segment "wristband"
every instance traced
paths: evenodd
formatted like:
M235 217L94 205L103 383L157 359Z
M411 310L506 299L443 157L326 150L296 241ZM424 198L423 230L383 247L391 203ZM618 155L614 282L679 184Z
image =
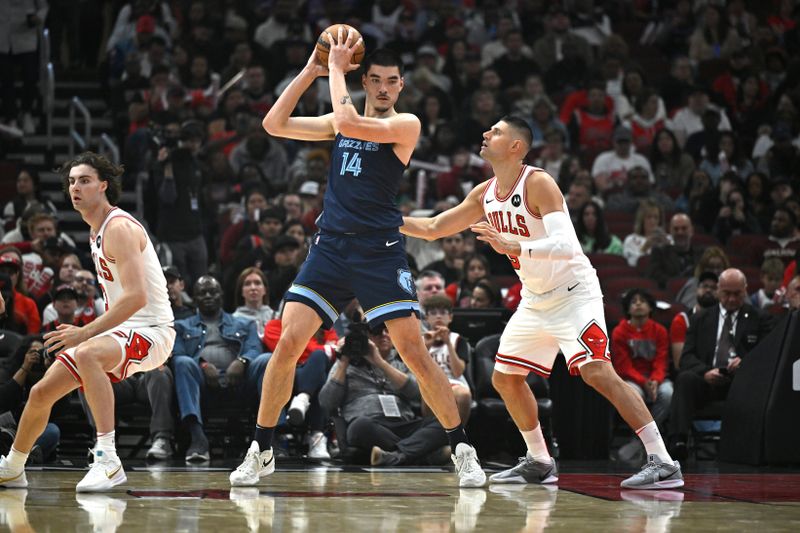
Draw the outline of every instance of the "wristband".
M250 361L244 357L242 356L240 356L236 359L240 362L246 367L249 363Z

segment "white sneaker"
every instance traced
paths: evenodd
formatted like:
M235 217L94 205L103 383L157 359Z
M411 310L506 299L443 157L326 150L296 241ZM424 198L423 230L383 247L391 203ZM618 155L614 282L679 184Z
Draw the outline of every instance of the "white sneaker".
M20 471L13 471L8 464L6 457L2 456L0 459L0 486L8 488L26 488L28 485L24 468Z
M236 470L231 473L229 477L232 486L253 486L258 484L260 478L273 473L275 469L275 462L272 448L260 453L258 442L253 440L243 461Z
M324 433L318 431L309 435L309 448L308 457L314 459L330 459L331 457L327 448L327 439Z
M90 470L82 480L76 485L76 492L96 492L107 491L118 485L127 481L127 478L119 458L115 453L113 457L99 449L93 450L94 460L90 466Z
M305 417L310 405L310 396L306 393L300 393L292 399L287 415L289 420L289 423L295 426L299 426L303 424Z
M89 519L95 532L104 532L114 533L124 520L124 513L127 507L126 501L99 494L76 494L76 500L82 509L86 511L89 515Z
M486 482L486 476L479 463L475 449L471 446L462 442L456 446L455 454L450 457L455 465L455 469L459 479L459 487L482 487Z
M164 437L156 437L146 454L147 459L162 460L169 459L172 455L172 446L170 440Z

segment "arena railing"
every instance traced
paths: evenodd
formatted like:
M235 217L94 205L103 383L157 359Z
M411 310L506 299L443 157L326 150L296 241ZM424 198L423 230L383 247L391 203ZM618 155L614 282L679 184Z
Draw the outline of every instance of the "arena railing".
M73 158L75 154L75 144L78 144L80 151L86 150L91 141L92 119L89 111L79 97L75 96L70 100L69 115L69 135L70 139L69 146L69 157ZM84 120L83 134L79 133L76 127L77 125L76 112L80 112Z
M114 164L119 164L120 160L120 151L118 147L111 137L105 133L100 134L99 147L99 154L106 156L110 156L110 158Z

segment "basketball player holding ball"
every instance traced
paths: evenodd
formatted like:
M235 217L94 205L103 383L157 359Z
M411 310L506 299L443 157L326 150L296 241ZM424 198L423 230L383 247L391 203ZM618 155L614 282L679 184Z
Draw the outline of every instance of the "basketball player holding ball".
M417 378L422 395L448 434L460 487L482 486L487 478L479 465L474 448L468 443L449 382L429 354L420 335L419 310L414 281L409 269L399 228L404 222L395 201L403 174L420 135L421 123L415 115L395 112L394 106L404 85L402 61L392 52L379 49L366 60L362 82L366 95L364 115L358 113L347 90L345 75L359 67L351 59L363 46L363 39L342 24L325 31L322 37L330 45L327 65L320 63L320 50L316 47L302 71L290 83L263 120L264 129L273 136L309 141L334 141L323 212L316 223L321 230L315 235L307 258L285 298L281 337L265 372L254 440L242 464L229 476L232 486L255 486L261 478L274 472L275 464L271 439L282 408L290 399L296 363L308 341L321 325L329 329L347 304L357 297L372 328L384 323L399 354ZM320 117L291 117L299 99L318 77L328 75L334 112Z

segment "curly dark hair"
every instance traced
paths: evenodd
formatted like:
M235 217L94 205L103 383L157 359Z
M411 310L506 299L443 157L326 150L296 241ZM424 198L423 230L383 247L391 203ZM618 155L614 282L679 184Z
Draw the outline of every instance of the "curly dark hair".
M124 172L124 167L113 163L103 156L94 152L88 151L79 154L73 159L64 163L57 171L62 177L62 184L65 194L69 195L69 173L71 168L84 164L90 166L96 170L100 180L108 182L108 186L106 190L106 196L110 204L116 206L120 198L122 190L122 182L121 177Z

